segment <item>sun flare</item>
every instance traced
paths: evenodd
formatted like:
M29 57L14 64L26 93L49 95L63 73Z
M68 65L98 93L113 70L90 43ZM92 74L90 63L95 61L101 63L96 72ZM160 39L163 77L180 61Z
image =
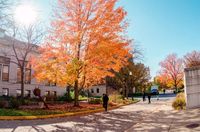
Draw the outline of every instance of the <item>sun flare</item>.
M38 15L36 10L33 6L29 5L21 5L17 7L14 13L14 18L16 22L17 23L21 25L28 26L34 23L34 21L35 23Z

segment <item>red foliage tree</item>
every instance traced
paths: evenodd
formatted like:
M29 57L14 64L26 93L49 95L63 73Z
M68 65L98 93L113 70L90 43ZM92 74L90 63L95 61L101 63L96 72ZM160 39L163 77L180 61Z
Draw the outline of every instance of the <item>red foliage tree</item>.
M165 58L166 59L160 62L161 69L160 73L159 78L160 79L162 83L166 83L167 85L177 89L179 87L183 84L183 60L179 58L178 58L176 54L171 54L169 55Z

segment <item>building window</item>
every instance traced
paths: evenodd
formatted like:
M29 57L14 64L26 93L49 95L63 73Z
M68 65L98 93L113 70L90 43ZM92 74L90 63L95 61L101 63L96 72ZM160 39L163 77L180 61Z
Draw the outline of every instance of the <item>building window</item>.
M17 89L16 92L17 93L17 97L20 97L21 95L21 89Z
M56 83L55 82L47 81L45 82L45 86L56 86Z
M50 86L50 81L46 81L45 84L45 86Z
M51 86L56 86L56 83L51 83L50 82Z
M0 79L3 81L9 81L9 72L10 58L8 58L0 56Z
M50 91L46 91L45 94L45 96L50 96Z
M2 80L4 81L8 81L9 79L9 66L7 65L3 65L2 74Z
M9 89L7 88L3 88L2 91L2 96L9 96Z
M30 84L31 82L31 69L27 68L25 70L25 74L24 79L25 77L25 82L23 83ZM17 82L20 83L21 81L21 73L22 75L21 70L18 66L17 71Z
M53 91L53 96L56 97L57 97L57 92L55 91Z
M20 83L21 81L21 71L19 67L17 69L17 82Z
M25 83L30 84L31 82L31 69L27 68L26 67L25 74Z
M0 62L1 64L5 64L9 65L10 63L10 58L5 57L1 56L0 57Z
M99 88L96 89L97 93L99 93Z
M0 78L1 80L2 72L2 65L0 63Z
M31 90L26 90L25 93L25 97L31 97Z
M94 91L95 90L91 89L91 93L94 93Z

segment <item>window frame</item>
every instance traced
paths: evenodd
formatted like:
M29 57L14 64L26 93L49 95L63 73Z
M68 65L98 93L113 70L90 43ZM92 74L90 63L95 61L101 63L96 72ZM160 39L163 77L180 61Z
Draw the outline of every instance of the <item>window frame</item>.
M31 90L26 90L25 90L24 94L25 92L25 97L31 97ZM26 92L28 91L28 95Z
M96 90L97 93L100 93L100 91L98 87Z
M7 96L5 97L9 96L9 88L2 88L2 96ZM3 90L7 90L7 95L4 95Z
M10 70L10 65L4 64L2 64L3 68L2 66L2 74L1 72L2 76L1 74L1 80L4 82L9 82L9 74ZM7 66L8 68L8 73L7 73L8 75L7 79L8 78L7 80L5 80L3 78L3 72L4 66Z
M94 93L94 91L95 90L91 89L91 93Z
M21 89L16 89L16 96L19 97L20 97L22 93L21 94ZM19 93L17 92L20 91Z

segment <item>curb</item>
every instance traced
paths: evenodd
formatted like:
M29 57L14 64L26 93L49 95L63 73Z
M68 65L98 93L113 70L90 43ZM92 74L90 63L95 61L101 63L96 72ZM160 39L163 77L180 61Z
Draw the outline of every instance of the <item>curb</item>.
M54 118L65 117L74 116L83 115L87 115L89 114L102 112L105 110L102 108L94 110L80 111L82 112L72 112L60 114L43 115L35 116L0 116L0 120L28 120L43 119ZM108 108L108 110L111 110L119 108L123 106L129 105L132 104L139 102L140 101L137 101L132 103L126 104L115 106Z

